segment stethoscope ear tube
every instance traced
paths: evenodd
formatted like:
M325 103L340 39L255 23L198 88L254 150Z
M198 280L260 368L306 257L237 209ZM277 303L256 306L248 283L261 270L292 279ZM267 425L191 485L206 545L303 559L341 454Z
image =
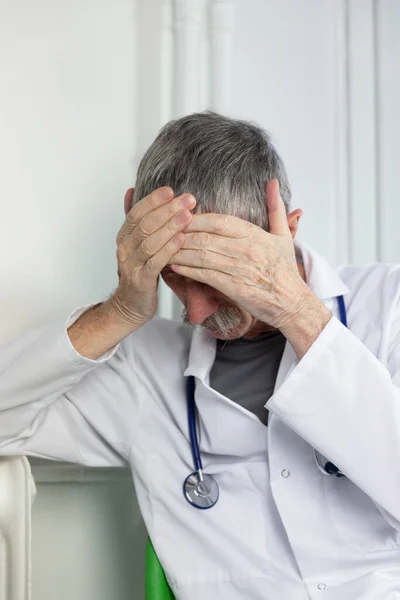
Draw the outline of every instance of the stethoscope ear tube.
M318 451L314 449L314 455L316 464L318 468L322 474L331 476L336 474L336 477L344 477L344 474L340 471L338 467L331 462L326 460Z

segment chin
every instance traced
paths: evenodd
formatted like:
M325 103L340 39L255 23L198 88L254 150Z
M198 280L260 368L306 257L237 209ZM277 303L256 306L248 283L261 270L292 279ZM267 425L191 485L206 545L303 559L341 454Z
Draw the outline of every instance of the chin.
M216 339L223 340L232 340L237 339L242 336L239 333L239 335L235 332L233 332L229 334L223 334L219 332L214 331L207 328L206 328L209 334L216 338Z
M214 337L221 340L232 340L240 338L244 336L248 332L250 328L247 323L243 323L242 325L235 328L228 332L222 333L222 332L212 328L206 327L207 331Z

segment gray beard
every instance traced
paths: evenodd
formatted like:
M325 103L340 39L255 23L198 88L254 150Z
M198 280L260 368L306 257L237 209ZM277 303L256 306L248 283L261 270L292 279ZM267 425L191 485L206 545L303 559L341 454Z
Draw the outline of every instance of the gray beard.
M239 327L243 320L243 316L240 310L234 307L221 307L216 312L205 319L201 326L214 332L221 335L221 337L229 336L232 331L234 331ZM184 308L181 315L184 324L193 329L193 324L189 321L186 309Z

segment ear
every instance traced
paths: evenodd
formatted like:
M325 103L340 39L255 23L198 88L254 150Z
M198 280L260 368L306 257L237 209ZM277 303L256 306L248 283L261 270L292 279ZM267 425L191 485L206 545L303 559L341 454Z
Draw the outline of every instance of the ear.
M134 192L134 188L130 188L126 191L124 199L124 204L125 216L129 212L132 207L133 198Z
M296 235L298 229L299 221L302 215L303 215L303 211L300 209L296 209L287 215L287 219L292 238L294 239Z

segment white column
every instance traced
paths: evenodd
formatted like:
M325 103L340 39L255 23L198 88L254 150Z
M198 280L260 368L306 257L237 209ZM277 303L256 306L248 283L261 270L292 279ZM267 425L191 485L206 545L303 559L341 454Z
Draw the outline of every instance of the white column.
M199 97L198 88L200 61L200 28L202 12L204 8L204 0L173 0L174 57L174 97L173 108L174 116L179 117L199 110Z
M167 102L163 102L164 109L162 113L164 119L164 123L171 119L195 112L201 109L199 102L200 39L200 28L204 6L204 0L172 0L172 5L165 0L162 15L162 65L161 74L163 83L161 87L167 94ZM158 314L165 318L171 318L180 312L179 302L160 278L159 291L159 303Z
M334 258L335 264L348 264L351 233L350 224L348 165L348 94L347 67L348 33L348 16L346 0L331 0L332 4L333 32L332 40L333 46L333 76L331 80L331 93L333 101L332 111L333 127L334 155L335 159L332 164L331 181L331 192L328 199L332 204L330 210L333 219L329 225L330 233L334 239L335 254Z
M170 0L150 0L145 2L137 2L137 46L139 54L136 71L137 91L137 154L135 158L135 167L139 164L141 158L158 133L161 127L173 117L174 92L173 83L174 78L172 4ZM170 290L160 278L159 287L159 300L158 315L164 318L173 318L173 296Z
M399 78L400 68L400 38L399 34L400 12L400 2L396 0L374 0L375 10L375 55L376 77L376 127L377 149L377 183L379 212L377 225L378 233L378 259L385 262L400 262L399 226L400 216L399 189L400 126L400 82Z
M1 490L0 499L0 600L31 600L31 506L36 490L31 474L30 466L26 457L1 457L0 462L0 486Z
M210 64L211 94L210 105L212 109L223 114L228 114L231 106L232 80L233 44L234 24L234 9L232 0L211 0L211 11L210 34L211 47Z
M351 232L350 260L358 265L377 260L377 162L376 139L376 71L374 47L375 42L374 21L374 0L349 0L348 5L348 70L349 148L349 197Z
M137 96L136 100L137 124L137 154L135 162L137 163L154 139L162 125L171 118L171 106L173 67L171 57L171 0L151 0L147 2L137 2L137 10L136 33L138 53L136 71Z

